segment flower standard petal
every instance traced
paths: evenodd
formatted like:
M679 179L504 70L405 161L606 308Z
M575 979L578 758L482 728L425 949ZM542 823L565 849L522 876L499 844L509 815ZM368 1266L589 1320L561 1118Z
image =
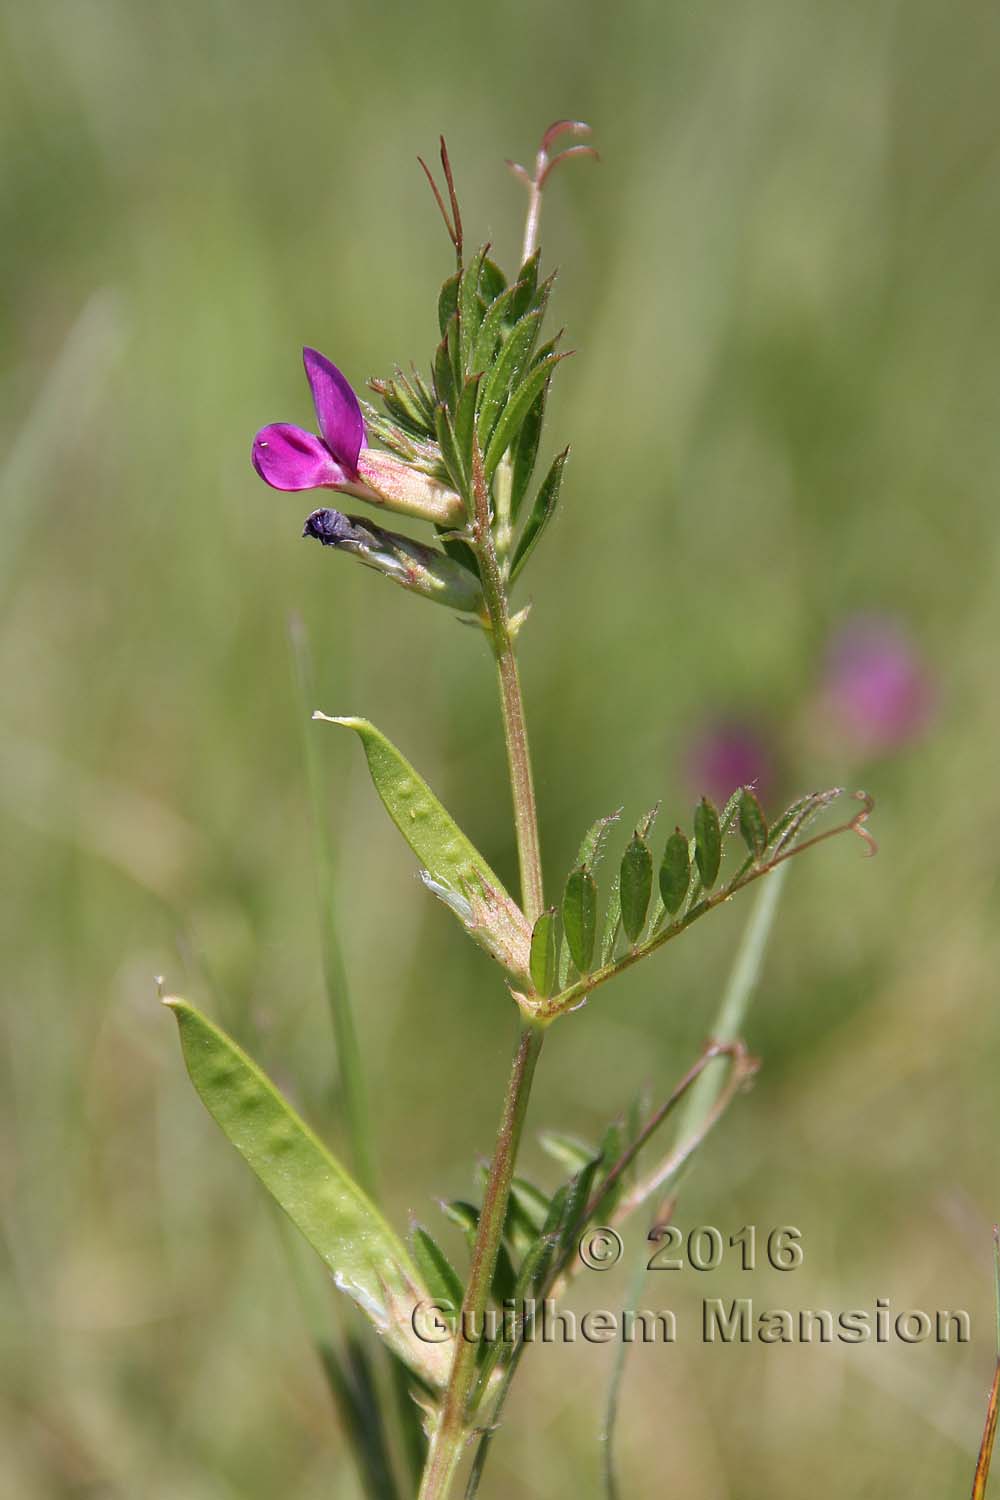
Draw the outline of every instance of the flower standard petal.
M316 350L306 347L303 351L303 362L312 393L321 434L334 457L350 475L356 473L358 454L365 440L365 430L362 410L352 387L337 367Z
M281 491L296 491L327 487L332 488L342 484L347 478L345 471L320 438L292 424L279 423L263 428L255 437L252 450L252 463L259 475L271 486Z

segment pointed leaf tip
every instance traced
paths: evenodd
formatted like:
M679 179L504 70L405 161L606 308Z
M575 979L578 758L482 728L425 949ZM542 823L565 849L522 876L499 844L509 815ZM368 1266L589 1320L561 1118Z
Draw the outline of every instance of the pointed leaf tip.
M319 710L314 710L311 716L313 721L320 721L357 729L368 722L363 718L355 716L331 716Z
M325 721L355 730L361 740L374 786L389 815L430 877L426 882L460 918L470 935L522 985L528 982L531 930L526 918L477 849L464 834L424 780L387 737L365 718L320 716Z
M336 1285L356 1302L401 1359L434 1387L446 1384L451 1358L449 1347L420 1341L412 1326L412 1315L427 1292L422 1277L409 1253L363 1191L286 1101L259 1067L231 1038L183 999L171 996L166 1000L178 1023L181 1047L189 1076L205 1107L244 1160L332 1272Z

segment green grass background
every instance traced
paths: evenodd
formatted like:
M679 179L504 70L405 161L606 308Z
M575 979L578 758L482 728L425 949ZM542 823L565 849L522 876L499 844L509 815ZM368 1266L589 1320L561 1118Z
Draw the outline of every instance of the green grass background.
M574 443L562 514L527 576L534 608L522 651L550 891L556 889L585 825L614 806L688 816L683 748L704 718L735 711L782 743L788 790L861 779L877 797L878 860L843 840L795 866L748 1038L765 1065L691 1177L680 1222L800 1226L807 1260L794 1275L649 1277L647 1303L678 1308L681 1342L638 1353L628 1369L620 1434L623 1494L693 1499L965 1493L993 1360L989 1224L998 1213L997 583L1000 14L976 0L732 0L472 6L197 0L9 0L1 7L0 590L2 925L3 1493L24 1500L354 1496L353 1480L265 1201L190 1092L154 974L230 1025L334 1141L341 1139L321 971L308 804L286 623L298 610L312 638L321 708L368 715L405 748L497 868L515 878L492 670L476 636L346 561L297 540L309 500L267 491L247 463L258 425L310 417L298 348L315 343L357 382L430 352L448 247L414 158L448 134L470 235L515 258L524 204L502 158L528 158L545 123L567 113L592 121L604 161L554 178L542 233L548 262L562 267L553 310L578 355L560 372L547 441ZM316 726L324 741L344 940L376 1114L384 1194L398 1224L472 1188L473 1154L489 1152L514 1024L486 959L423 892L347 738ZM705 1036L748 904L741 902L601 995L550 1036L530 1123L594 1134L644 1078L664 1092ZM858 608L904 620L939 687L934 729L904 753L862 766L811 724L809 708L829 631ZM597 1495L602 1397L613 1349L540 1349L525 1365L483 1495ZM793 1307L968 1307L972 1346L707 1349L694 1332L704 1294ZM621 1306L623 1281L591 1274L574 1293L576 1308Z

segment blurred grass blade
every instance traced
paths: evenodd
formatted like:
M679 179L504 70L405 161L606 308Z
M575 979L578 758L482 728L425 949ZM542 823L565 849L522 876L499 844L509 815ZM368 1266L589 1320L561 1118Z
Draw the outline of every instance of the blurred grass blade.
M374 785L388 813L427 872L429 886L461 920L471 936L520 982L529 982L531 929L524 915L478 851L465 836L426 783L389 740L366 719L353 717L330 717L317 711L312 718L353 729L361 739Z
M604 1500L621 1500L621 1491L617 1481L614 1451L614 1443L621 1403L621 1392L630 1343L626 1338L618 1339L606 1396L604 1423L600 1438L602 1446L602 1469ZM649 1250L644 1240L630 1275L625 1295L624 1306L630 1309L636 1308L642 1295L647 1275ZM666 1224L671 1216L668 1209L657 1215L657 1224Z
M399 1500L399 1491L393 1473L378 1393L368 1355L355 1336L347 1341L346 1354L342 1359L328 1341L320 1342L317 1347L324 1372L341 1420L341 1425L351 1446L367 1500Z
M987 1406L987 1414L972 1487L972 1500L984 1500L986 1491L996 1433L1000 1400L1000 1228L995 1225L993 1230L994 1254L995 1301L997 1324L997 1355L993 1379Z
M315 700L311 653L304 623L297 614L290 620L290 636L297 683L299 712L312 813L325 993L333 1028L339 1090L352 1163L358 1182L375 1201L377 1197L376 1155L364 1073L337 919L335 866L317 735L311 731L310 706ZM350 1423L344 1420L370 1500L394 1500L398 1496L371 1358L360 1339L351 1337L344 1353L327 1340L315 1337L326 1376L337 1403L354 1402ZM400 1444L411 1475L418 1478L426 1446L418 1415L410 1394L411 1373L392 1350L387 1348Z
M0 593L15 575L17 556L31 526L37 519L43 492L57 466L65 466L78 444L91 444L93 432L101 425L96 418L112 372L124 350L128 333L120 297L111 287L95 291L77 316L47 371L33 404L7 439L0 469L0 509L4 515L0 555ZM11 392L24 381L24 374L15 370L10 385Z
M787 871L783 865L766 879L746 927L712 1031L713 1040L724 1043L734 1042L743 1025L750 1000L757 984ZM676 1138L681 1144L699 1137L711 1115L721 1092L720 1066L709 1063L692 1084L685 1101ZM621 1500L614 1462L614 1441L628 1346L623 1340L619 1345L608 1386L602 1437L604 1493L605 1500ZM646 1253L642 1254L631 1276L625 1306L633 1307L637 1305L646 1274ZM680 1183L674 1183L671 1203L657 1214L657 1222L668 1222ZM993 1392L993 1419L995 1428L997 1381L995 1377ZM973 1500L982 1500L982 1490L973 1490ZM686 841L681 837L687 869Z
M303 621L295 615L289 625L303 731L303 745L311 805L321 931L324 983L334 1036L339 1086L354 1171L363 1189L374 1197L376 1192L375 1152L362 1061L337 920L335 867L329 827L329 811L324 792L317 737L311 730L308 705L315 701L308 639Z
M390 1447L378 1399L376 1379L369 1352L356 1335L331 1337L331 1325L336 1327L336 1313L330 1302L325 1274L288 1218L272 1203L275 1221L299 1304L356 1465L366 1500L399 1500L399 1491L394 1477ZM413 1377L406 1371L407 1382Z
M410 1369L387 1345L385 1351L390 1362L390 1374L400 1452L408 1479L405 1492L408 1496L418 1489L427 1454L427 1439L424 1429L420 1403L415 1399L414 1383Z
M425 1343L415 1335L410 1321L416 1304L428 1294L406 1249L358 1185L281 1096L264 1073L236 1043L188 1003L173 996L165 1001L178 1023L182 1051L194 1088L224 1133L333 1274L336 1285L357 1303L397 1354L425 1381L434 1387L446 1383L451 1359L450 1346Z
M756 989L787 874L787 865L781 865L764 879L739 944L724 994L710 1032L712 1040L725 1044L735 1042L742 1032L749 1004ZM696 1134L713 1108L721 1090L722 1062L709 1065L691 1088L680 1117L677 1139L682 1141Z

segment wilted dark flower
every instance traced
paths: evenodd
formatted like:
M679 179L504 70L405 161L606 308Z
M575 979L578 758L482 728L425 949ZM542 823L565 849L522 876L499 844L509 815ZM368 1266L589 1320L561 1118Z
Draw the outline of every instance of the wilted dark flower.
M308 347L303 350L303 360L313 397L321 436L289 423L271 424L258 432L253 442L252 461L257 473L271 486L283 492L327 488L444 525L454 524L464 517L464 503L458 494L393 455L365 447L365 424L359 400L341 371L317 351Z
M765 798L774 778L773 756L762 738L750 725L735 719L729 719L707 724L687 749L686 770L694 793L707 795L714 801L724 803L737 788L746 785L754 786Z
M483 609L483 596L478 578L466 568L438 549L397 533L388 531L359 517L348 516L334 510L322 509L312 513L306 520L302 535L317 539L323 544L356 556L361 562L411 591L464 613L479 614Z
M933 710L935 696L933 684L911 638L899 623L887 617L860 615L848 621L839 629L830 642L823 692L826 708L836 730L854 743L860 753L883 753L913 741L927 725Z

